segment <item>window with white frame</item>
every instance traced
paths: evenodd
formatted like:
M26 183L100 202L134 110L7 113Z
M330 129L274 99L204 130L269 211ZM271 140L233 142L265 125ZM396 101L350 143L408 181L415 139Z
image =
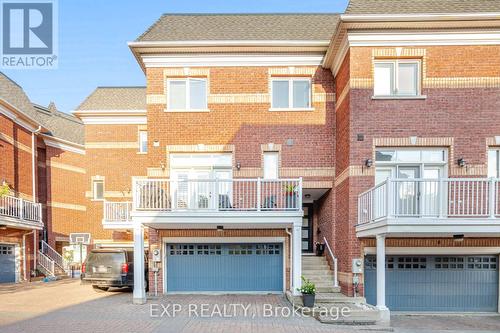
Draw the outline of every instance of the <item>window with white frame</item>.
M311 80L307 78L274 78L271 83L272 99L271 109L307 109L311 108Z
M500 178L500 148L496 149L490 149L488 152L488 177L499 178Z
M374 64L374 96L390 96L403 97L416 96L420 95L420 60L377 60Z
M92 181L93 195L93 199L96 200L103 200L104 198L104 180L100 179L95 179Z
M147 153L148 148L147 139L147 131L139 131L139 152L142 153Z
M207 79L199 78L189 78L185 79L167 79L167 109L170 111L208 110L207 101Z
M263 160L264 178L267 179L277 179L278 177L278 173L279 157L278 152L264 152L263 156Z

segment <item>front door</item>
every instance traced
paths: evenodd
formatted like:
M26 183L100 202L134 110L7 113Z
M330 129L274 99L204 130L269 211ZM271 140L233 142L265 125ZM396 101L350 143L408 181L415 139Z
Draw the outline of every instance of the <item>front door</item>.
M302 252L313 252L313 237L312 230L313 208L313 204L304 204L303 209L304 213L302 227Z

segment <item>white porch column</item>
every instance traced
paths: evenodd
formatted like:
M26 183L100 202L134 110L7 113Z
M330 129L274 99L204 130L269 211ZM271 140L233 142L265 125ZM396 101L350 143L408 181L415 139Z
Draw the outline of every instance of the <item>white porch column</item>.
M299 293L296 289L301 287L302 263L302 250L301 246L302 242L302 231L301 220L299 224L294 222L293 233L293 240L291 245L293 250L291 250L292 254L293 266L292 264L293 270L292 293L294 295L300 295L300 291Z
M134 241L134 278L133 301L134 304L143 304L146 302L145 285L145 278L144 274L145 270L144 263L144 231L140 223L134 222L134 236L133 234Z
M385 256L385 234L380 234L376 236L376 260L377 264L376 268L377 288L377 304L376 306L379 310L381 315L380 318L384 321L388 321L390 318L389 310L386 306L385 299L386 299L385 284L386 284L385 277Z

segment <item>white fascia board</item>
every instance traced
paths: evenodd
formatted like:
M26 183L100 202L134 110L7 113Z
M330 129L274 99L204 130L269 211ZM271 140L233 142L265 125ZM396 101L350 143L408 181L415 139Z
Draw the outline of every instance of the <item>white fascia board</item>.
M204 40L195 40L191 41L136 41L128 42L128 47L190 47L213 46L328 46L330 41L328 40Z
M341 15L341 20L344 22L386 22L409 21L446 21L469 20L495 20L500 19L500 13L458 13L454 14L345 14Z
M33 124L30 124L24 120L17 114L0 105L0 113L4 115L19 125L27 129L32 132L34 132L38 129L39 125L39 123L18 110L16 108L6 101L2 99L3 102L7 104L14 110L20 114L25 118L29 120Z
M179 56L163 56L148 55L141 58L146 67L220 67L257 66L318 66L322 63L324 55L217 55L213 56L207 55Z
M125 116L81 116L80 118L85 125L129 125L127 124L135 125L135 124L139 125L143 125L147 124L147 116Z
M348 42L349 46L406 46L429 45L500 45L500 31L480 31L476 30L464 31L455 31L449 32L434 30L433 31L405 32L389 32L385 31L371 32L348 32Z
M57 138L44 135L44 141L47 146L49 146L71 152L83 155L85 155L85 151L84 146L60 139Z
M220 244L243 243L262 243L260 242L269 243L281 243L285 242L285 237L163 237L162 240L163 243L216 243Z
M117 109L103 110L97 109L95 110L75 110L71 112L72 114L77 115L117 115L117 114L121 115L123 114L128 115L132 114L134 115L138 114L139 115L146 114L147 110L143 109Z

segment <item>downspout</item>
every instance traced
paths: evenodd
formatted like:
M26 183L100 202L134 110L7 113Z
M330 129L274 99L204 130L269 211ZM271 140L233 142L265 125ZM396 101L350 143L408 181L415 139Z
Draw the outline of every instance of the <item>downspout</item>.
M290 278L290 283L292 286L292 288L294 288L293 283L293 259L292 255L293 243L293 238L292 233L288 230L290 229L286 228L285 231L289 236L290 244L289 248L291 249L289 250L290 256ZM293 293L293 290L290 291Z
M35 176L36 172L36 167L35 158L36 154L35 139L35 135L39 133L41 133L40 132L42 128L40 125L36 130L32 132L32 196L34 204L36 201L36 187L35 189L36 184L36 180Z
M35 158L36 154L35 139L35 135L41 132L42 127L38 125L38 128L33 132L32 133L32 197L33 203L36 203L36 176L35 178L36 172L36 162ZM36 243L37 239L35 230L33 230L34 234L34 266L35 270L36 268L36 259L37 261L36 250L37 248Z
M33 233L34 235L35 230L32 230L31 232L23 234L23 262L24 280L27 281L27 266L26 249L26 236L31 234ZM34 268L36 269L36 265ZM36 258L36 253L35 256ZM36 261L35 262L36 264Z

